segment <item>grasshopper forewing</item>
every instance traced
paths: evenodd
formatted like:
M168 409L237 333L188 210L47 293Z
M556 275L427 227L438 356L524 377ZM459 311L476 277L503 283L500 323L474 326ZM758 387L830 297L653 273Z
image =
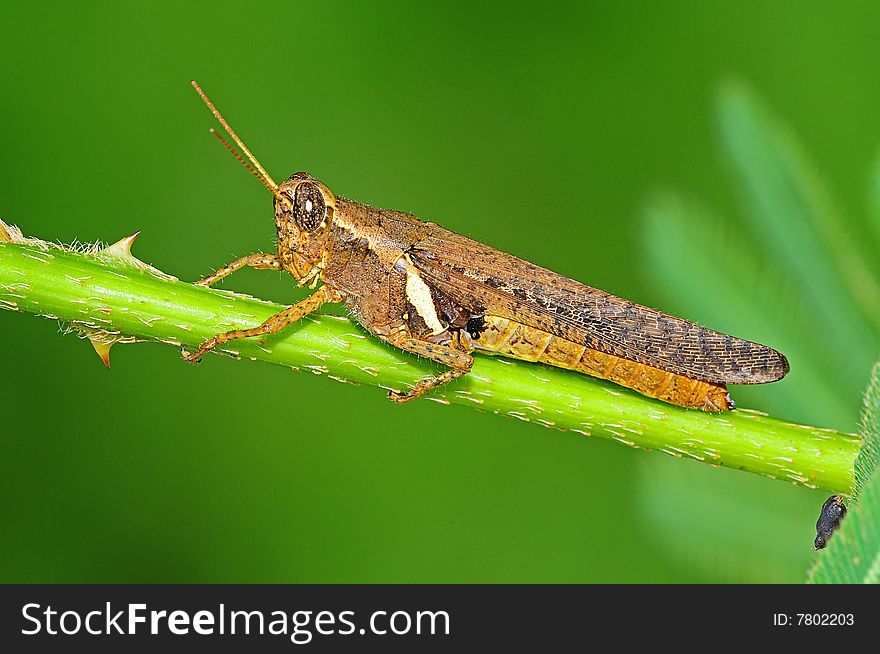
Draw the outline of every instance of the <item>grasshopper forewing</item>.
M652 397L682 406L718 412L732 408L725 385L765 383L781 379L789 370L787 359L773 348L720 333L606 293L402 212L375 208L335 195L325 184L305 173L297 173L277 186L194 81L193 85L245 157L218 135L222 143L275 195L275 218L278 237L277 254L256 254L236 260L198 283L208 286L241 267L287 270L302 285L322 285L311 297L284 310L257 328L220 333L185 358L192 361L226 341L276 332L327 302L342 302L370 333L400 348L449 366L446 372L419 382L407 393L389 393L390 398L402 403L471 371L473 350L563 367L612 381Z

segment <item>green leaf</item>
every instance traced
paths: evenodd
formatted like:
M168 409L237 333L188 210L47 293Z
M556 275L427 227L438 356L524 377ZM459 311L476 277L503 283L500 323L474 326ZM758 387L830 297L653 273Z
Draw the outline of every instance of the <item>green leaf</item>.
M805 293L804 299L813 318L813 328L839 345L834 364L855 377L863 371L864 362L873 360L878 350L877 332L880 328L880 285L875 274L876 264L870 264L861 244L849 236L843 220L826 193L824 187L793 135L776 121L747 87L737 82L722 87L719 104L719 116L724 144L745 189L744 196L750 210L745 213L769 258L791 273Z
M880 475L877 468L877 463L880 456L880 362L874 368L866 393L862 424L863 447L856 463L857 477L857 494L850 503L849 512L843 520L840 528L831 539L827 548L817 553L817 559L809 575L808 581L812 583L880 583Z

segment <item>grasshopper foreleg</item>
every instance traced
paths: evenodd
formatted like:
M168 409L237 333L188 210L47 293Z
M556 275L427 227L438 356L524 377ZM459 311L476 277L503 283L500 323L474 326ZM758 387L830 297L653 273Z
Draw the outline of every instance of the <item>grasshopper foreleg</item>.
M325 286L312 295L305 299L270 317L257 328L233 330L221 333L203 342L195 353L184 353L184 359L190 362L196 362L202 355L218 346L231 340L272 334L297 321L321 307L330 298Z
M470 372L473 364L473 358L468 353L450 346L438 344L412 338L402 333L385 337L386 341L398 348L449 366L449 370L439 375L426 378L418 382L412 389L405 393L389 391L388 398L397 403L404 403L419 397L428 391L447 383Z
M247 266L262 270L283 270L281 259L276 254L270 254L256 253L239 258L219 269L210 275L206 276L195 283L198 286L210 287L215 283L241 268Z

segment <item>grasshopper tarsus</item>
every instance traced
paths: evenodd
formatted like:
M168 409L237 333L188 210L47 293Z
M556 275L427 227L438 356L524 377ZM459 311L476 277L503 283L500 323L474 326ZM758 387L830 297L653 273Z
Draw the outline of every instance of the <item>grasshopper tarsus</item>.
M217 344L216 337L204 342L203 342L195 352L182 352L182 358L189 363L196 364L201 363L202 358L205 354L213 349Z
M409 402L422 396L427 392L446 384L468 373L470 369L459 369L453 368L437 376L425 378L417 383L410 391L403 393L396 391L388 391L387 398L396 403L401 404Z
M201 361L201 354L199 354L197 349L195 352L189 352L184 345L180 349L181 357L186 361L193 364L199 364Z

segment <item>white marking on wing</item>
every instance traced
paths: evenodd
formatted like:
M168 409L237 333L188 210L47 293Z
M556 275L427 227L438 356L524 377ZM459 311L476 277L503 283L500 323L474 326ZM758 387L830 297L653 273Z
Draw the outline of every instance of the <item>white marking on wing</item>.
M432 295L430 289L421 277L407 255L403 255L406 271L406 294L409 301L415 308L418 314L432 331L432 336L441 333L447 328L441 322L437 314Z

